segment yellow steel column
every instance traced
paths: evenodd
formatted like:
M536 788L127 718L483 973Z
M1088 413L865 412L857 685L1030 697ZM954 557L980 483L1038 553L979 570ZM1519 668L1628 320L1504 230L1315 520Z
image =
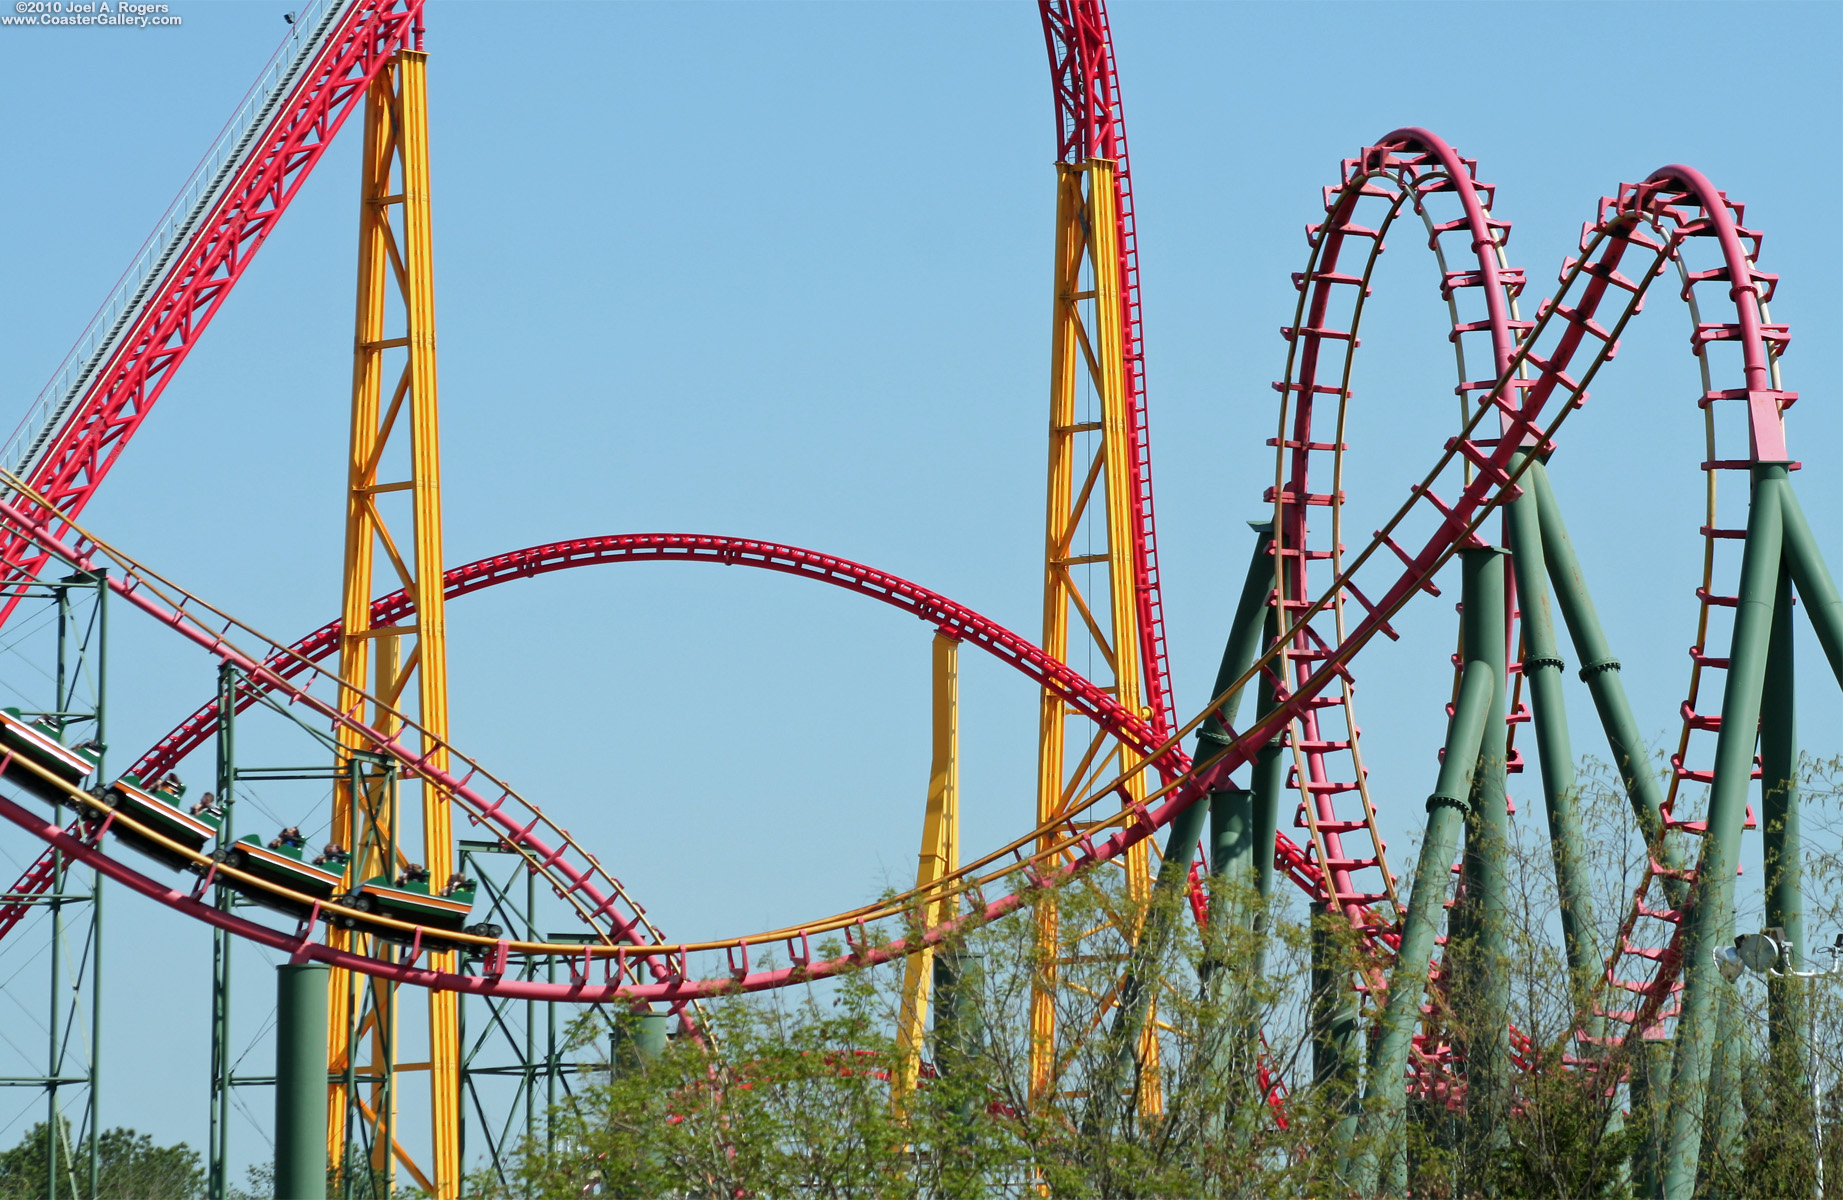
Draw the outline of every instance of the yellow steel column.
M410 378L412 493L418 633L419 721L437 743L423 746L430 765L441 771L447 768L448 715L438 405L425 53L404 51L398 55L401 76L403 221L406 245L407 372ZM438 1200L458 1197L460 1180L458 995L452 991L429 990L432 1169ZM454 859L448 796L425 786L422 790L424 851L432 893L447 887ZM430 965L438 971L453 971L457 956L453 950L430 955Z
M1125 373L1122 282L1120 271L1114 164L1106 160L1091 160L1087 218L1090 231L1090 259L1094 288L1093 350L1099 367L1093 381L1101 402L1102 448L1106 481L1106 530L1116 699L1128 712L1151 716L1141 701L1140 642L1133 547L1137 500L1130 490L1131 441ZM1129 891L1135 901L1142 904L1149 896L1149 844L1143 840L1128 852ZM1135 800L1144 800L1145 786L1143 774L1135 775L1127 789ZM1122 746L1122 770L1133 768L1141 759Z
M387 72L374 79L365 104L354 360L343 575L339 705L343 711L362 713L360 693L369 682L370 589L375 536L370 524L364 481L376 472L368 466L377 437L383 355L373 348L383 339L389 223L375 197L386 192L396 149L390 83ZM349 1040L357 991L349 974L336 968L329 972L329 1068L336 1074L344 1071L353 1048ZM343 752L338 757L330 840L345 842L354 826L350 758ZM329 1090L328 1159L341 1167L347 1138L346 1117L353 1100L342 1085ZM360 845L354 844L346 871L346 890L364 878ZM329 943L342 949L355 948L359 939L349 932L329 927ZM342 752L363 748L356 735L342 727L335 732Z
M1082 230L1082 174L1079 168L1059 163L1053 292L1051 402L1049 433L1048 491L1042 649L1055 660L1067 661L1069 596L1063 583L1067 569L1062 564L1074 533L1070 518L1076 435L1076 393L1080 353L1079 314L1074 297L1079 290L1085 241ZM1036 906L1037 961L1031 1000L1030 1091L1033 1101L1043 1098L1052 1087L1055 1055L1056 996L1059 924L1053 895L1045 897ZM1056 817L1063 803L1066 709L1058 694L1045 688L1041 697L1037 818L1039 825ZM1049 852L1048 839L1039 842L1039 854Z
M932 762L916 883L917 890L928 888L957 868L959 853L957 705L958 639L941 632L933 639L932 656L933 691ZM906 959L898 1032L899 1053L893 1099L899 1115L917 1080L928 1020L933 952L926 949ZM935 898L921 909L919 925L924 929L951 916L951 908L944 899Z
M1141 703L1140 646L1133 546L1136 510L1129 477L1131 452L1114 163L1096 158L1078 165L1058 164L1044 601L1043 649L1052 656L1089 673L1130 711L1146 715ZM1046 689L1040 705L1038 823L1058 818L1087 782L1138 766L1140 758L1124 745L1105 750L1098 735L1074 772L1067 769L1067 707ZM1059 924L1053 899L1037 905L1038 969L1031 1004L1031 1093L1038 1100L1056 1090L1056 999L1059 982ZM1142 842L1125 860L1127 892L1138 906L1150 896L1149 848ZM1148 1032L1141 1102L1151 1111L1159 1111L1156 1042ZM1104 569L1108 594L1106 606L1093 605L1076 581L1075 568ZM1083 377L1093 392L1089 413L1078 412ZM1137 774L1126 788L1134 801L1144 799L1145 783ZM1079 616L1078 635L1071 645L1071 608ZM1130 942L1137 929L1119 931ZM1037 848L1049 854L1047 838Z
M355 709L368 674L371 641L379 642L375 690L381 702L406 711L414 678L415 717L432 738L446 741L448 723L437 383L426 88L426 54L401 50L368 93L362 189L359 273L341 647L342 705ZM394 1156L439 1200L458 1197L460 1184L458 996L431 990L429 1000L430 1145L425 1172L388 1136L398 1091L391 1087L389 1104L363 1105L384 1170ZM451 822L446 796L420 786L423 860L434 892L446 886L452 870ZM341 972L333 972L329 1062L340 1068L359 1047L346 1045L351 991ZM378 593L400 584L418 604L414 624L373 628L369 603ZM378 1088L395 1060L395 1020L387 1037L373 1037L366 1077ZM348 868L349 883L380 864L360 851L366 840L379 846L370 804L359 813L360 839ZM334 1086L328 1148L337 1156L345 1143L345 1114L356 1099ZM342 783L335 791L335 829L353 828L351 786ZM388 499L410 527L407 557L385 514ZM366 746L342 730L342 765ZM433 766L446 767L446 750L438 742L421 747ZM432 967L450 971L455 955L448 950L428 956ZM392 720L380 711L373 716L382 732L392 732ZM381 996L373 1003L373 1022L392 1003ZM387 336L386 323L394 318L402 326L398 336ZM389 568L377 579L379 548ZM393 874L401 862L383 862L382 870Z

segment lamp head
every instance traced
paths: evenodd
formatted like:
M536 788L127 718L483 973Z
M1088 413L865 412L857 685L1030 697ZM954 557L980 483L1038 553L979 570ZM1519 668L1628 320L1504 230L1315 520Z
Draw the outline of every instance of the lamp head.
M1735 940L1735 951L1741 963L1748 969L1757 973L1765 974L1775 968L1780 960L1783 948L1780 942L1768 933L1752 933L1738 936Z

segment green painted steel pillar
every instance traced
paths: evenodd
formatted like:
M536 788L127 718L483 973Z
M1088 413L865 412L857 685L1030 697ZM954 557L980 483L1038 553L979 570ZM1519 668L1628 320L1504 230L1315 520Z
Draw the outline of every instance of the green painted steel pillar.
M211 1072L211 1093L206 1194L209 1200L226 1200L229 1194L228 1140L232 1111L233 1068L231 1031L234 938L224 929L213 929L213 949ZM215 795L223 812L216 840L220 846L234 845L234 810L236 774L235 727L235 695L239 672L227 662L219 668L218 712L222 715L218 726ZM215 906L228 912L236 900L229 888L220 883L215 890Z
M278 988L276 1049L275 1200L325 1200L327 1192L328 1075L326 1053L328 1038L328 968L322 965L284 963L277 967Z
M1633 1195L1640 1200L1652 1200L1661 1195L1663 1172L1663 1149L1667 1135L1667 1110L1673 1054L1671 1042L1663 1039L1640 1038L1634 1060L1630 1084L1631 1120L1638 1124L1643 1134L1633 1153Z
M936 950L932 961L933 1022L932 1041L933 1060L942 1082L949 1086L952 1107L961 1120L970 1120L982 1102L985 1089L972 1070L985 1056L986 1040L982 994L985 979L983 955L959 949Z
M1533 491L1527 488L1506 510L1507 535L1514 569L1523 644L1522 674L1527 684L1544 797L1552 861L1556 879L1564 944L1576 996L1584 998L1596 989L1605 962L1594 925L1594 908L1579 811L1574 759L1565 708L1563 672L1542 545L1539 506Z
M1252 665L1262 646L1263 615L1272 579L1271 524L1250 522L1258 537L1243 584L1210 697L1223 695ZM1173 888L1187 878L1194 850L1210 812L1210 805L1195 803L1172 821L1163 852L1158 880L1158 888ZM1245 687L1231 692L1221 708L1221 716L1212 716L1198 728L1194 760L1202 764L1235 740L1226 722L1233 722Z
M1215 804L1213 795L1208 803L1194 802L1172 819L1153 891L1153 906L1134 948L1120 992L1120 1000L1111 1036L1116 1039L1116 1069L1123 1074L1136 1066L1140 1036L1150 1014L1158 965L1169 940L1168 922L1175 916L1176 894L1187 880L1196 845ZM1267 597L1272 585L1271 523L1250 522L1258 538L1245 576L1211 696L1221 696L1251 667L1262 645L1272 644L1261 637ZM1209 718L1198 730L1194 761L1206 762L1234 740L1224 720L1233 721L1244 688L1232 692L1222 707L1223 716Z
M1782 557L1781 490L1774 485L1785 480L1786 463L1754 465L1754 482L1710 794L1707 827L1688 911L1682 1013L1678 1027L1678 1059L1673 1070L1664 1184L1665 1200L1688 1200L1694 1192L1718 1013L1719 989L1730 987L1720 976L1712 953L1732 934L1735 875L1758 735L1762 693Z
M1613 657L1543 464L1532 463L1523 478L1525 488L1534 493L1538 507L1542 548L1554 593L1581 665L1578 673L1588 688L1641 830L1661 863L1675 870L1685 866L1679 847L1663 837L1662 801L1665 795L1624 690L1618 660ZM1683 903L1685 888L1679 881L1667 878L1664 885L1673 905Z
M1779 479L1773 485L1780 494L1785 558L1806 612L1839 685L1843 687L1843 600L1804 517L1802 510L1788 479Z
M1468 631L1459 692L1449 723L1437 783L1425 806L1429 816L1377 1038L1372 1042L1361 1117L1358 1124L1353 1184L1360 1195L1376 1195L1383 1158L1388 1158L1390 1191L1399 1194L1400 1173L1405 1167L1405 1077L1413 1036L1419 1023L1430 963L1451 879L1452 866L1494 704L1501 704L1503 678L1486 659L1468 657L1485 640ZM1493 623L1501 650L1503 623L1502 556L1495 550L1462 551L1464 625ZM1497 586L1490 588L1486 577L1495 574ZM1489 604L1486 592L1496 595L1496 605Z
M1806 949L1802 892L1802 855L1795 692L1792 572L1782 566L1777 586L1761 705L1760 743L1766 927L1776 929L1786 948L1786 966L1795 972L1805 967ZM1816 1158L1816 1131L1808 1075L1807 1007L1811 1002L1804 979L1767 978L1771 1096L1766 1109L1787 1145L1786 1152ZM1782 501L1791 494L1787 486Z
M1210 874L1219 886L1211 893L1211 922L1215 922L1217 906L1222 908L1223 922L1219 928L1225 931L1232 925L1246 927L1252 914L1252 899L1256 892L1253 816L1253 792L1241 789L1223 789L1212 793L1210 800Z
M667 1049L669 1014L644 1010L617 1015L613 1025L610 1042L611 1073L617 1078L639 1072L663 1055Z
M980 993L984 980L984 955L962 950L937 950L932 961L932 988L934 995L934 1053L936 1062L943 1075L965 1070L967 1064L982 1054L986 1042Z
M1461 551L1467 577L1461 651L1465 663L1483 663L1500 683L1491 694L1473 774L1466 817L1463 888L1464 940L1449 938L1448 957L1458 961L1450 997L1461 1016L1468 1090L1465 1119L1469 1137L1481 1147L1499 1136L1509 1108L1508 975L1509 960L1507 762L1506 692L1508 608L1505 552L1495 547Z
M1249 523L1257 536L1211 695L1222 696L1250 667L1268 641L1263 640L1268 599L1273 579L1271 521ZM1223 891L1237 910L1236 921L1256 888L1252 793L1227 788L1210 795L1211 874L1230 883ZM1227 722L1235 721L1246 687L1230 692L1220 710L1222 716L1211 716L1198 730L1194 759L1201 762L1233 741ZM1177 848L1169 838L1166 855Z
M1781 571L1777 586L1761 702L1760 743L1765 884L1765 917L1768 928L1778 927L1789 950L1791 969L1803 969L1805 958L1805 935L1802 896L1802 868L1794 666L1792 580L1789 571Z
M1311 1002L1313 1081L1330 1107L1345 1112L1338 1140L1345 1143L1355 1135L1362 1033L1357 995L1352 985L1353 960L1349 922L1340 907L1315 900L1311 906L1312 997Z
M1271 642L1262 639L1268 597L1273 587L1274 569L1271 551L1273 542L1271 522L1249 522L1256 535L1256 543L1243 583L1211 696L1220 695L1250 667L1263 647ZM1212 737L1220 737L1220 723L1212 720L1199 729L1199 752ZM1223 711L1229 722L1235 719L1244 689L1238 689L1224 702Z
M1697 1195L1720 1196L1731 1192L1727 1185L1742 1172L1742 1135L1747 1121L1741 1094L1749 1076L1750 1057L1743 1022L1742 999L1734 986L1724 986L1717 995L1717 1031L1711 1063L1705 1136L1698 1166Z
M1275 849L1284 789L1286 759L1280 738L1276 735L1256 753L1250 775L1256 892L1260 906L1255 915L1254 929L1263 933L1267 927L1267 908L1272 899L1275 881ZM1264 677L1258 692L1257 718L1264 718L1278 706L1275 685ZM1277 610L1269 609L1264 629L1264 644L1272 645L1279 637ZM1264 967L1266 945L1257 943L1260 965Z

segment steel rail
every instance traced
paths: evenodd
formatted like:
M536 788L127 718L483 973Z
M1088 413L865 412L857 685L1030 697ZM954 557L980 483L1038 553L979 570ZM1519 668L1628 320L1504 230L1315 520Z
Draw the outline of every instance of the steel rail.
M1273 385L1280 398L1273 484L1274 582L1269 604L1284 607L1292 597L1310 595L1309 568L1315 558L1341 569L1345 497L1343 481L1353 372L1374 270L1404 204L1419 215L1439 271L1439 287L1447 306L1463 424L1470 381L1465 359L1468 338L1488 337L1494 378L1509 365L1521 335L1535 324L1521 320L1515 302L1525 279L1504 257L1510 224L1490 215L1496 188L1477 181L1476 160L1464 159L1437 135L1423 128L1395 129L1342 164L1338 183L1324 190L1325 221L1306 230L1311 251L1305 270L1292 278L1299 294L1292 325L1280 330L1288 345L1286 374ZM1368 950L1356 986L1374 1000L1386 991L1402 910L1362 759L1350 677L1340 681L1343 730L1326 732L1317 710L1308 710L1288 735L1292 753L1290 788L1300 796L1293 824L1306 829L1318 886L1313 899L1342 911ZM1307 627L1284 648L1282 677L1308 669L1324 639ZM1330 535L1325 549L1313 550L1305 514L1313 503L1330 508ZM1313 420L1320 395L1335 402L1333 435L1329 442L1314 441ZM1324 496L1312 495L1310 473L1314 453L1330 455L1331 488ZM1474 264L1470 270L1452 271L1443 238L1460 237ZM1445 1051L1417 1036L1413 1067L1423 1074ZM1457 197L1459 218L1436 222L1430 203L1437 196ZM1475 287L1484 300L1484 320L1461 313L1459 296ZM1350 242L1367 246L1359 269L1338 270L1340 255ZM1383 218L1356 222L1365 202L1373 198L1387 206ZM1345 819L1338 811L1337 796L1354 792L1360 810ZM1380 887L1365 891L1354 878L1360 870L1379 873ZM1331 613L1338 638L1345 632L1345 605L1340 596ZM1368 855L1345 845L1352 833L1369 837ZM1349 755L1348 778L1330 767L1333 754ZM1347 299L1348 318L1334 319L1333 309Z
M1125 370L1129 438L1132 450L1127 466L1134 515L1132 557L1145 699L1153 714L1152 725L1163 736L1176 721L1164 627L1154 514L1138 256L1130 164L1113 47L1104 0L1039 0L1056 108L1059 162L1077 165L1095 157L1112 161L1121 295L1121 344Z
M1706 782L1708 773L1691 767L1688 756L1694 732L1719 730L1720 718L1695 711L1705 671L1726 670L1727 659L1708 655L1713 611L1732 596L1715 592L1718 545L1745 531L1722 528L1715 505L1719 470L1748 468L1755 462L1789 459L1782 418L1797 396L1782 390L1777 361L1791 335L1787 326L1771 324L1766 307L1779 278L1755 267L1761 241L1760 233L1740 227L1745 206L1732 202L1701 173L1679 164L1660 169L1641 184L1622 184L1617 195L1602 200L1599 220L1604 225L1610 212L1642 220L1668 246L1668 259L1676 268L1692 330L1690 344L1701 378L1707 459L1700 465L1706 476L1703 562L1688 695L1680 707L1681 729L1665 803L1666 830L1700 835L1703 823L1678 817L1674 811L1683 782ZM1632 1009L1600 1008L1601 1014L1626 1025L1628 1033L1609 1037L1622 1046L1628 1037L1660 1034L1680 1010L1671 1003L1681 992L1686 913L1667 898L1653 899L1665 879L1676 876L1652 852L1606 959L1603 987L1632 996ZM1744 457L1724 459L1717 444L1714 409L1725 400L1746 402L1750 445ZM1741 388L1716 388L1708 347L1715 341L1738 341L1741 355ZM1724 297L1736 306L1734 323L1704 322L1698 287L1726 284ZM1721 263L1711 270L1693 271L1682 252L1690 238L1714 237ZM1736 561L1730 583L1739 577ZM1742 243L1752 240L1752 254Z
M312 0L294 15L280 45L168 207L132 261L0 451L0 466L30 479L38 460L98 371L114 357L122 339L174 268L178 256L217 209L225 186L246 162L254 140L269 128L285 96L320 53L352 0Z
M1406 202L1421 216L1441 271L1441 290L1449 305L1462 402L1466 390L1463 337L1478 332L1490 336L1496 371L1508 364L1519 331L1509 308L1511 287L1521 285L1521 273L1501 268L1502 243L1495 231L1509 226L1488 216L1491 187L1476 182L1474 161L1461 159L1440 137L1420 128L1395 130L1343 164L1341 184L1325 190L1326 222L1307 231L1313 249L1306 271L1293 277L1300 296L1292 325L1281 330L1289 345L1286 376L1274 386L1281 396L1274 485L1269 493L1276 535L1274 605L1309 595L1309 563L1316 556L1339 570L1342 551L1344 437L1361 322L1372 274L1388 231ZM1326 880L1319 899L1335 905L1373 939L1394 922L1379 928L1367 906L1380 899L1399 910L1361 760L1349 679L1342 682L1343 739L1321 736L1317 712L1308 712L1293 737L1293 785L1302 798L1295 822L1311 831L1313 856ZM1356 791L1374 854L1366 859L1345 854L1334 795ZM1332 515L1329 550L1312 551L1306 533L1305 509L1322 500ZM1477 270L1448 272L1441 236L1450 232L1469 236ZM1313 441L1312 420L1320 392L1336 397L1336 431L1330 444ZM1307 627L1287 647L1288 675L1307 668L1322 640ZM1478 286L1486 299L1486 321L1462 322L1455 297L1459 286ZM1332 455L1332 489L1322 499L1309 493L1311 455L1322 451ZM1462 218L1436 226L1426 205L1429 196L1452 193L1460 199ZM1338 273L1336 260L1351 237L1369 241L1361 274ZM1349 287L1353 296L1347 330L1332 330L1326 323L1339 288ZM1390 201L1386 217L1368 230L1353 220L1366 196ZM1341 343L1340 375L1334 388L1319 384L1321 358ZM1352 781L1331 780L1326 755L1341 750L1351 755ZM1351 871L1372 868L1382 873L1382 893L1371 895L1357 890ZM1341 636L1345 620L1342 596L1331 612Z
M1026 639L970 609L915 583L851 560L785 544L716 535L644 533L583 538L523 548L447 570L444 580L444 596L452 599L502 583L579 567L633 561L700 562L714 565L754 567L812 579L879 600L978 647L1045 687L1141 754L1152 754L1161 744L1151 727L1074 669L1048 655ZM132 770L144 776L168 770L214 734L219 706L215 698L201 707L142 756ZM278 677L291 678L337 652L341 625L335 620L266 660ZM372 601L372 624L397 623L415 612L414 599L401 590ZM1173 778L1190 764L1180 750L1167 750L1160 761L1161 773ZM251 691L238 705L239 712L255 699Z
M639 943L642 929L659 938L641 908L626 897L623 887L563 830L509 786L462 753L431 736L414 721L362 692L349 713L279 675L228 639L231 629L240 629L267 644L273 652L286 653L286 647L154 573L77 525L73 517L63 514L63 523L83 540L80 546L67 545L45 522L10 501L0 500L0 517L58 558L85 572L102 575L112 592L255 679L269 681L272 687L337 725L349 729L407 771L459 802L473 823L497 825L503 838L609 945L618 940ZM354 716L368 704L389 714L402 724L395 735L383 735ZM440 745L467 771L464 777L432 765L433 750ZM48 502L22 482L0 470L0 476L39 507ZM201 608L223 621L222 628L212 629L187 606ZM470 783L478 776L500 792L492 802ZM120 574L97 570L97 554L123 569ZM334 679L316 663L301 663L316 679ZM573 866L564 856L572 849L586 861L586 867ZM555 849L534 832L541 826L557 838ZM521 827L507 803L532 819ZM423 743L420 755L404 743L412 736ZM633 915L620 916L621 906Z
M420 985L535 998L642 1001L683 999L770 987L830 975L898 957L1015 910L1035 887L1059 885L1149 836L1248 758L1297 714L1431 577L1494 509L1516 491L1511 439L1502 439L1489 451L1468 441L1474 428L1494 408L1513 416L1513 428L1544 446L1585 393L1585 387L1612 348L1603 346L1578 382L1548 368L1514 407L1502 399L1528 351L1526 344L1500 382L1481 398L1461 437L1450 441L1433 470L1371 543L1300 619L1304 622L1325 609L1411 512L1435 509L1441 519L1419 555L1414 556L1368 616L1327 654L1320 669L1269 714L1206 763L1155 790L1145 805L1099 824L1122 828L1098 846L1091 831L1073 830L1072 819L1124 785L1119 777L1094 792L1060 822L1035 831L963 868L949 881L957 890L983 897L980 888L1030 868L1029 886L923 932L921 936L869 946L868 922L906 914L917 897L909 896L792 929L698 943L569 947L533 944L533 952L582 954L584 982L567 985L509 984L501 978L453 975L382 962L311 943L297 953L343 966ZM85 541L127 568L135 582L111 577L111 588L224 659L315 707L324 717L362 728L356 721L270 672L179 609L168 609L140 593L157 591L124 556L84 533ZM828 960L769 970L749 970L746 947L797 936L810 948L809 935L844 930L852 951ZM627 957L677 957L678 971L655 983L609 982L587 985L588 964L597 959L621 964ZM689 952L720 949L743 952L743 965L726 978L688 979L683 974ZM1432 495L1431 483L1462 453L1482 467L1449 507ZM9 505L0 505L0 513L83 569L92 569L89 555L63 545L39 522ZM1153 754L1160 758L1270 662L1296 625L1248 672ZM1072 851L1072 860L1048 873L1033 869L1041 856L1027 857L1022 849L1046 834L1057 841L1053 852ZM418 763L399 746L383 743L408 768L466 800L465 785ZM89 847L72 850L87 861L111 861L113 877L138 876L137 889L154 896L171 892ZM1547 427L1534 424L1549 399L1558 392L1565 399ZM26 826L48 840L64 837L62 830L33 823L26 813ZM972 874L1008 855L1015 860L981 878ZM445 941L486 945L488 940L443 933ZM864 942L852 942L853 929L864 931ZM226 626L248 629L225 616ZM284 937L265 928L265 938Z
M77 401L61 405L66 411L53 437L34 439L47 448L35 454L27 482L52 502L37 515L74 517L81 512L292 201L349 114L361 103L371 80L395 51L420 38L422 0L359 0L344 11L307 69L300 71L279 102L272 97L267 107L278 114L243 153L228 185L215 188L209 214L189 221L193 231L123 331L110 337L116 348L104 369L91 373ZM15 529L0 539L0 578L32 578L49 553ZM17 595L0 604L0 625L8 618L18 602Z

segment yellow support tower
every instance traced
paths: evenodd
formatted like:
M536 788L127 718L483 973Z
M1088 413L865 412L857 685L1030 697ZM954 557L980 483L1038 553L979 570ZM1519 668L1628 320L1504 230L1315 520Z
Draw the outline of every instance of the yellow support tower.
M425 53L400 50L371 86L366 103L351 435L344 567L340 675L347 690L372 686L380 700L404 712L413 694L415 718L426 731L445 742L448 730L438 412ZM437 1200L455 1200L460 1188L458 999L452 992L428 991L431 1143L423 1170L393 1137L398 1020L390 987L373 984L363 1021L354 1027L354 1007L365 999L349 973L334 970L330 983L329 1062L336 1079L350 1071L365 1080L370 1102L336 1082L330 1089L329 1154L335 1164L344 1156L349 1105L371 1126L371 1169L388 1177L399 1163ZM399 847L395 780L354 770L354 753L369 749L341 730L342 783L335 791L334 828L358 830L347 883L369 872L394 872L407 856L378 854L377 846ZM434 891L445 886L453 869L449 800L432 789L421 788L422 859ZM371 626L370 600L400 584L416 598L416 620L400 626ZM409 521L410 543L394 537L385 509ZM431 954L431 967L452 971L454 952ZM446 768L446 749L425 745L432 766ZM352 711L362 704L354 691L342 690L341 705ZM372 716L380 731L392 732L392 722L381 713ZM361 1070L348 1062L349 1054L371 1059ZM352 942L355 935L335 932L335 941Z
M959 855L957 700L958 639L941 632L932 640L933 714L932 763L916 882L917 891L929 888L957 868ZM918 1079L929 1014L933 952L925 949L906 958L899 1022L899 1055L892 1102L900 1115ZM952 914L947 899L933 899L921 909L920 927L935 925Z
M1151 716L1142 704L1140 632L1134 590L1132 490L1129 485L1130 441L1114 162L1093 158L1081 164L1058 164L1043 647L1050 655L1089 674L1128 710ZM1069 708L1047 688L1042 695L1037 815L1039 823L1055 820L1094 783L1140 764L1139 755L1095 730L1073 769L1067 760ZM1060 1091L1055 1024L1061 942L1053 897L1037 905L1039 969L1032 993L1031 1092L1035 1101ZM1162 1109L1152 1022L1142 1052L1141 1108L1152 1113ZM1143 841L1124 860L1128 893L1138 906L1150 895L1149 850ZM1145 796L1143 773L1127 785L1135 802ZM1091 585L1086 595L1076 575L1079 569ZM1106 588L1105 604L1093 603L1102 585ZM1137 929L1119 931L1130 943ZM1052 853L1046 839L1038 853Z

